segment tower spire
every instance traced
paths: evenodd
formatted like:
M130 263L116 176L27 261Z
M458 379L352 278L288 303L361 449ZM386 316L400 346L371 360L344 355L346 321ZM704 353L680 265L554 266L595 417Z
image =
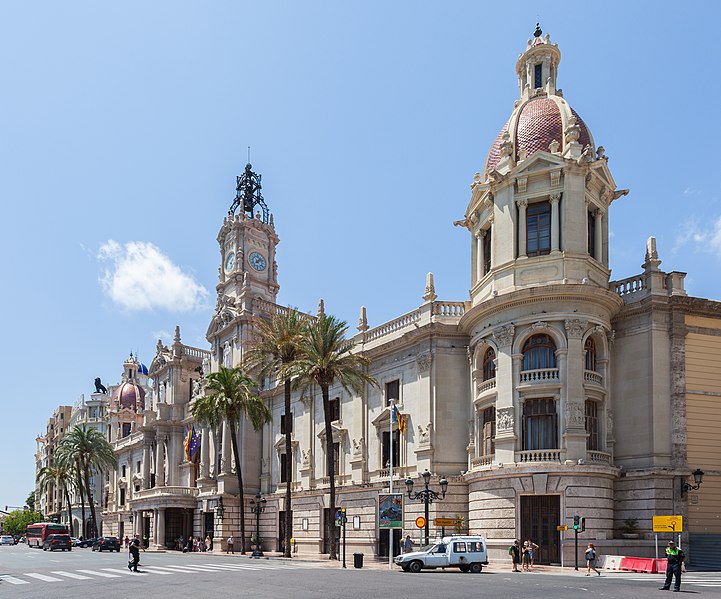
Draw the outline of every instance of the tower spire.
M534 37L537 38L541 37L542 33L543 33L540 27L540 21L537 21L536 26L534 33Z
M254 218L254 211L258 206L263 213L259 213L261 219L265 224L269 224L269 213L268 208L261 194L261 175L252 171L252 166L250 162L247 162L244 173L236 178L236 196L230 208L230 213L234 214L237 209L242 205L242 212L246 214L249 218ZM250 158L250 146L248 149L248 155Z

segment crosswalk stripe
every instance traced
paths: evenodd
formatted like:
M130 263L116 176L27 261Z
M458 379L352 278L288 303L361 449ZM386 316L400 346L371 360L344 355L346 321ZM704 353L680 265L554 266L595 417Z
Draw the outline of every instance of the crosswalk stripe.
M116 574L112 574L104 572L89 570L78 570L78 572L83 572L81 573L89 574L94 576L98 576L108 578L114 578L121 577Z
M149 572L154 574L165 575L172 575L172 572L168 572L161 570L156 566L149 566L147 567L143 566L143 572Z
M16 585L23 584L29 584L29 582L24 580L19 579L9 575L0 575L0 580Z
M57 571L53 571L52 574L56 574L62 576L63 576L74 579L83 580L88 580L92 578L78 574L76 574L71 572Z
M193 570L204 571L217 571L217 568L213 567L214 566L196 565L191 564L185 565L177 565L171 564L167 566L169 567L176 568L180 568Z
M25 576L27 576L38 579L39 580L47 582L53 582L60 581L61 579L37 573L25 573Z
M193 573L197 573L197 571L195 570L187 569L179 567L167 566L151 566L154 568L164 570L168 570L171 572Z
M139 572L137 573L133 573L129 570L124 570L112 568L103 568L104 572L105 571L126 575L127 573L128 575L133 574L133 575L137 574L141 574Z

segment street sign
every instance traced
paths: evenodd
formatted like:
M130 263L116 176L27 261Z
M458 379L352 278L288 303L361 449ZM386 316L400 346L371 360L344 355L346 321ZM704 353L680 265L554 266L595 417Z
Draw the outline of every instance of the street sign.
M420 516L416 518L415 523L416 527L420 529L420 528L424 528L426 524L426 520L424 516Z
M451 518L444 518L438 517L433 520L436 527L450 527L459 525L459 521L455 519Z
M671 516L652 516L653 524L653 532L668 532L677 533L683 531L682 524L682 515L673 515Z
M568 526L566 525L558 525L556 528L557 531L566 531L568 530Z

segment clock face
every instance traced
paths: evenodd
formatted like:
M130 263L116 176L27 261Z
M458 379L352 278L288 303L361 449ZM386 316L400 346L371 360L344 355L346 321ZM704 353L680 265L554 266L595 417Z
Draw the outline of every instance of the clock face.
M227 255L225 263L225 270L228 272L232 271L234 268L236 260L236 256L234 252L232 252Z
M251 252L248 257L248 261L251 267L256 271L261 272L265 270L267 266L266 260L260 253L256 252Z

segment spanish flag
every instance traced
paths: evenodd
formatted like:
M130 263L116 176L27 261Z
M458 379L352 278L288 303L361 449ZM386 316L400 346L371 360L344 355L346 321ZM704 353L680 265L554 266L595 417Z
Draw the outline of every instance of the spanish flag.
M191 455L192 430L190 425L186 425L186 434L183 442L185 453L185 461L190 463Z
M399 412L396 405L393 405L393 411L392 415L393 417L393 421L397 423L399 432L402 434L405 434L406 428L406 420L404 416Z

